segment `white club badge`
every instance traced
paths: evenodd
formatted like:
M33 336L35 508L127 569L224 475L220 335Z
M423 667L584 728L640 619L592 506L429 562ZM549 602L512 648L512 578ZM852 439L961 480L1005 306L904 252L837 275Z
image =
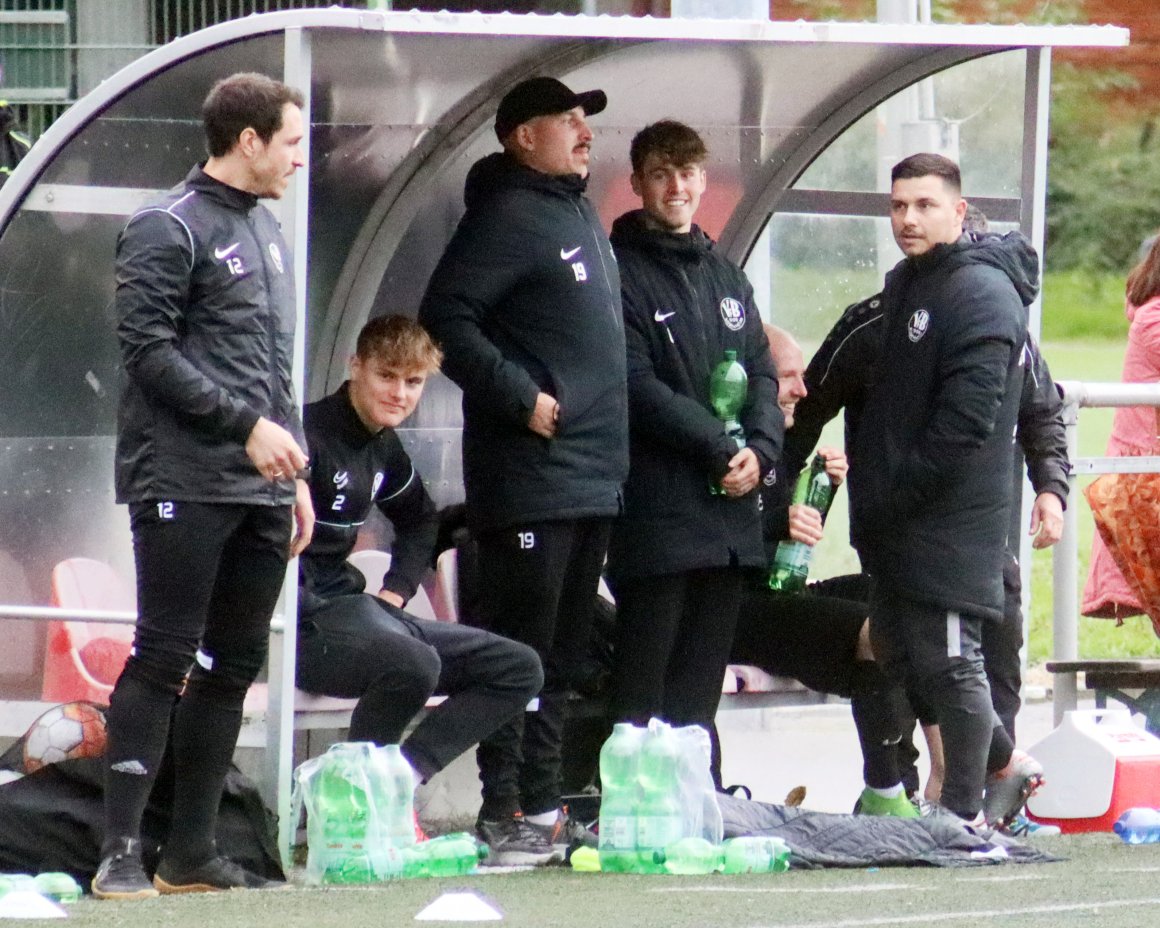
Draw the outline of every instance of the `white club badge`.
M269 253L279 273L284 273L284 267L282 255L276 243L269 243Z
M742 329L745 323L745 308L739 300L731 297L725 297L720 304L720 312L725 325L732 331L738 331Z
M910 318L907 325L908 336L911 341L916 343L925 336L928 330L930 322L930 313L925 309L918 309Z

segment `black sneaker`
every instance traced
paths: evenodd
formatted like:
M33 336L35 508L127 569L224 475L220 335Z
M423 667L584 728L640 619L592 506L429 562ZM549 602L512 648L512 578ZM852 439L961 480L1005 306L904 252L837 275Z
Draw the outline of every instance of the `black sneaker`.
M104 853L97 872L91 883L92 894L98 899L131 900L156 897L160 895L147 876L141 863L141 841L133 839L121 838L107 843L102 849Z
M476 826L479 839L488 845L489 855L480 863L490 866L541 866L564 861L564 851L554 847L545 832L531 825L519 814L511 818L495 821L479 819Z
M216 892L237 889L288 889L288 884L282 881L270 880L248 871L228 858L217 856L197 867L181 870L163 859L159 864L152 883L161 894Z
M598 847L598 836L580 821L572 817L566 808L558 810L555 822L545 825L539 825L525 820L528 826L540 832L554 849L566 855L579 847Z

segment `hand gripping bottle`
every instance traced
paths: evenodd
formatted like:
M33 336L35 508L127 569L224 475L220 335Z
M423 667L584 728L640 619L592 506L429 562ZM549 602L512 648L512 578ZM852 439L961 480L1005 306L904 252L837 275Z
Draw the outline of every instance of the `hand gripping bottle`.
M805 587L813 547L804 543L784 538L777 547L768 583L771 590L790 593L802 591ZM824 520L834 496L834 487L825 469L825 457L816 454L809 467L801 472L796 483L792 500L793 504L810 506L818 511Z
M723 872L728 874L784 872L789 869L789 848L782 839L777 837L743 836L726 840L722 846L723 856Z
M1160 843L1160 810L1144 807L1134 807L1125 811L1113 825L1113 831L1127 844L1132 845L1156 843Z
M724 358L712 371L709 387L709 400L714 413L723 424L727 435L735 439L739 449L745 448L745 436L739 418L747 397L747 374L741 363L737 361L737 352L732 349L724 351ZM710 485L710 492L716 495L724 495L724 491L721 487L719 481L713 480Z
M639 802L639 753L645 731L628 723L617 723L601 750L599 764L601 780L601 802L599 818L599 852L600 870L607 872L638 872L640 868L637 852L637 810Z
M683 821L680 794L680 746L676 735L668 724L652 719L641 746L639 779L641 787L641 796L637 819L637 846L643 872L664 872L663 864L656 861L656 854L683 837Z

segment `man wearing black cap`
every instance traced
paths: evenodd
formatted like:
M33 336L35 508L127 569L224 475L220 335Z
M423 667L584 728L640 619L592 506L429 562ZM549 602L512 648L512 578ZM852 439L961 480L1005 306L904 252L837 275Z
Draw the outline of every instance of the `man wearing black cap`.
M466 212L430 281L418 316L445 351L444 372L463 389L463 457L468 523L479 542L482 620L492 631L529 644L539 653L546 673L538 711L517 719L479 747L483 800L478 826L496 864L543 863L560 856L577 833L560 808L560 740L566 691L589 634L594 597L607 546L610 523L621 509L621 488L628 471L625 343L620 302L620 283L608 238L584 194L592 135L585 117L603 111L608 100L600 90L577 94L554 78L536 77L518 84L501 100L494 127L504 150L485 157L470 168L465 187Z

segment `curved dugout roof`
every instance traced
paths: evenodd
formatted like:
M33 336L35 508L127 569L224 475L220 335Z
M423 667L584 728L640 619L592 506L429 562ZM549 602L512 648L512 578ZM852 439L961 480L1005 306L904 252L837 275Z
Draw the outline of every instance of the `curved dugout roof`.
M633 203L627 182L629 138L641 125L668 115L701 128L712 148L712 222L703 223L735 260L744 258L772 212L802 193L789 188L805 168L857 118L908 85L960 62L1009 49L1126 44L1127 30L1109 27L1040 27L668 20L650 18L373 12L331 9L257 15L213 27L157 49L107 80L54 123L0 191L0 327L0 437L37 440L74 435L81 489L111 485L103 446L114 432L119 361L111 317L113 245L126 216L147 198L177 182L204 153L197 109L214 79L238 70L261 70L309 91L310 159L287 198L276 205L294 249L302 295L304 398L315 398L339 382L356 333L368 316L390 311L414 313L430 272L461 213L462 183L471 162L497 147L491 128L496 103L509 86L531 74L552 73L578 89L601 87L609 93L609 109L592 120L595 137L590 194L606 223ZM447 438L459 425L458 391L437 379L410 427L427 438L411 440L439 502L459 493L457 441ZM1033 224L1033 190L1021 198L993 204L992 216ZM1025 135L1023 159L1043 173L1043 139ZM0 457L0 473L25 477L12 443ZM57 482L56 465L41 463L36 483L50 488Z

